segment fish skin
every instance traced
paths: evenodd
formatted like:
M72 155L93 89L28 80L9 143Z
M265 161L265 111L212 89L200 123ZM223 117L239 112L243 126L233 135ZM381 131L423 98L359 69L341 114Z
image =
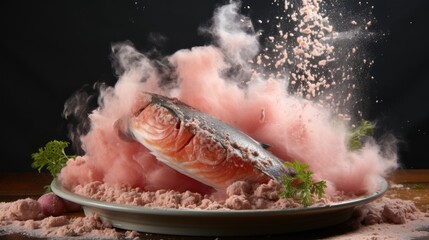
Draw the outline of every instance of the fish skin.
M294 169L285 166L281 160L265 149L265 145L260 143L239 130L212 116L196 109L178 100L153 93L145 93L146 97L150 95L149 102L136 112L126 123L124 136L131 137L149 149L158 160L184 174L216 189L224 189L232 183L239 180L245 180L256 182L266 182L270 179L280 180L285 176L295 176Z

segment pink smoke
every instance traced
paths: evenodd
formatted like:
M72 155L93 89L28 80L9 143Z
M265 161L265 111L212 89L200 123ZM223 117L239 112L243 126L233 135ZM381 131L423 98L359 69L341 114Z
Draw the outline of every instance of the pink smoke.
M113 46L118 62L123 72L115 86L102 90L99 102L100 107L90 114L91 129L81 140L85 155L69 161L58 177L69 188L94 181L102 181L108 183L123 183L131 186L151 190L166 188L182 191L188 190L204 192L209 192L208 187L175 171L159 162L140 143L123 141L118 135L114 126L117 120L128 114L138 105L139 93L144 91L153 92L176 98L200 110L208 113L236 127L261 142L271 145L270 151L285 161L296 159L309 165L317 178L328 181L329 191L337 190L356 193L375 190L377 184L376 179L397 167L397 158L395 153L385 157L375 141L368 141L360 151L348 151L347 140L351 133L347 122L340 119L328 108L314 102L289 94L287 90L289 78L264 77L249 63L258 53L260 48L256 34L248 31L251 25L250 20L237 13L239 7L235 2L221 7L216 12L212 31L217 41L217 46L201 46L178 51L164 60L174 68L169 76L175 76L171 82L165 83L163 77L165 73L157 69L153 61L127 44ZM238 69L237 74L227 74L231 68ZM244 21L228 21L232 19L244 19Z

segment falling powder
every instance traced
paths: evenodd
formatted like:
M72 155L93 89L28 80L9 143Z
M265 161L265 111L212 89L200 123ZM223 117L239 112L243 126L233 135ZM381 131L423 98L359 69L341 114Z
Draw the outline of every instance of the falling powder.
M349 151L347 141L351 133L347 115L336 112L330 104L321 104L311 98L321 95L322 90L336 83L340 85L343 81L324 75L318 71L318 66L330 70L330 62L337 58L333 47L323 39L335 33L327 18L321 12L320 1L303 1L295 11L291 21L297 23L294 38L293 51L285 55L281 52L282 58L293 61L290 76L267 74L267 70L254 61L265 54L258 42L258 36L250 19L238 13L240 5L236 2L217 8L210 30L217 44L180 50L160 61L154 61L128 44L115 44L113 48L120 76L115 86L101 89L99 107L90 114L91 127L88 133L80 137L85 155L70 160L59 176L64 186L70 189L76 186L98 181L111 184L120 183L150 191L161 189L207 192L207 186L182 175L157 161L146 148L135 142L126 142L119 137L114 127L116 121L131 113L138 103L139 93L146 91L176 98L239 129L258 141L268 144L272 152L285 161L297 160L309 165L316 178L325 180L328 185L328 194L337 192L362 193L376 190L378 177L383 176L398 166L396 153L385 154L375 141L367 141L360 151ZM273 37L272 43L278 48L287 47L284 37ZM290 92L290 82L300 83L302 87ZM67 109L82 106L80 102L68 102ZM324 99L338 99L334 92Z

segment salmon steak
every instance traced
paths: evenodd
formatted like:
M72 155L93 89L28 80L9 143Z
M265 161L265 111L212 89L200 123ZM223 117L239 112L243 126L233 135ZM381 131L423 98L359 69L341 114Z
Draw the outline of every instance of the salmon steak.
M137 141L144 146L160 161L183 174L218 190L224 190L231 184L236 181L242 180L250 182L264 183L272 179L280 181L282 177L295 175L295 170L284 165L282 161L265 148L262 144L235 128L224 122L194 108L178 100L151 93L144 93L144 100L142 106L123 122L120 134Z

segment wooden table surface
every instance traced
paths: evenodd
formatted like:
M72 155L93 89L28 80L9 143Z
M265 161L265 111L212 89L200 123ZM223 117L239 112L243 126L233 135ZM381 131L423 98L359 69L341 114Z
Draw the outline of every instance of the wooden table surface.
M420 169L418 170L398 170L388 176L390 188L384 196L414 201L417 207L423 211L429 211L429 169ZM0 202L7 202L28 197L37 198L45 192L44 187L50 184L52 180L50 176L44 173L31 172L27 173L0 173ZM267 236L263 239L274 239L287 237L289 239L309 239L322 238L328 236L334 236L348 230L342 225L319 230L316 232L309 231L309 232L290 234L282 236ZM148 239L213 239L215 238L181 237L169 236L153 234L142 234L141 239ZM29 239L28 237L18 234L11 234L13 235L0 236L0 239ZM229 239L227 238L216 238L219 239Z

